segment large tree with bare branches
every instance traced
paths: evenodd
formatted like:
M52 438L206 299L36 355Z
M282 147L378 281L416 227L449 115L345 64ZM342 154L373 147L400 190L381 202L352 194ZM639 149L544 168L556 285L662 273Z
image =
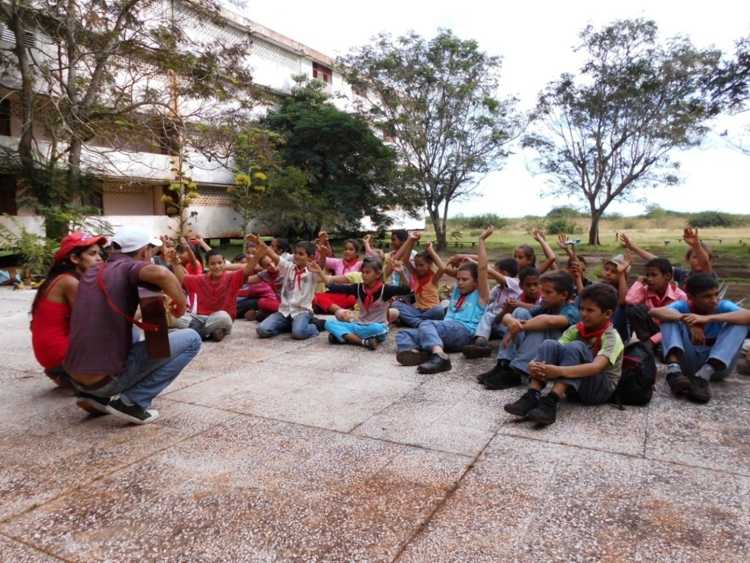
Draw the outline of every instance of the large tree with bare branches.
M623 20L597 30L590 26L581 33L582 49L589 56L577 75L565 74L547 86L540 95L534 116L534 128L525 136L523 144L537 151L539 170L550 178L554 193L572 196L584 200L591 214L588 244L599 244L599 223L602 215L613 201L633 196L638 188L679 183L679 164L674 158L676 150L698 145L708 129L707 121L719 112L721 106L712 99L708 84L720 58L720 53L712 50L697 50L686 38L676 37L665 43L658 43L656 23L644 20Z

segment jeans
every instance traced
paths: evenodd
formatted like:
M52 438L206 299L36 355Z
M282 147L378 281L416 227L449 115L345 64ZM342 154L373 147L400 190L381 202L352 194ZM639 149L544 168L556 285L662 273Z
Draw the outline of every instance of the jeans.
M416 328L425 320L442 320L445 315L445 307L438 305L425 311L418 309L413 305L400 301L396 301L391 304L391 308L398 310L399 314L398 322L407 327Z
M626 305L618 305L612 318L612 322L613 326L620 336L623 343L626 344L629 342L631 332L628 321L626 309Z
M441 347L447 352L457 352L472 341L473 335L464 325L452 320L437 321L433 320L425 320L415 329L405 329L398 332L396 336L397 351L416 349L422 349L428 351L432 351L434 347Z
M688 326L681 322L665 322L661 323L662 343L665 359L674 350L682 351L680 363L683 371L686 375L693 375L710 359L718 360L726 367L721 370L716 370L712 377L713 380L719 380L728 376L734 368L748 330L748 326L724 323L716 340L711 346L693 344Z
M266 338L291 331L292 338L302 340L318 336L319 332L315 325L310 323L312 313L308 312L302 313L294 317L284 315L278 312L271 315L264 320L257 326L256 331L260 338Z
M501 345L499 349L497 359L500 360L504 359L510 361L510 366L528 374L528 364L535 356L538 350L544 341L549 339L556 340L561 336L563 331L559 329L547 329L542 331L522 332L518 333L508 347L506 348ZM529 310L519 307L513 311L512 316L517 319L522 320L530 320L532 317Z
M201 348L201 339L197 332L191 329L182 329L169 332L171 358L151 359L148 354L144 340L133 344L127 359L127 366L125 372L115 378L108 384L95 390L90 390L74 385L80 390L98 397L108 398L118 394L128 402L132 403L144 409L149 408L153 399L171 383L197 354Z
M560 366L572 366L591 363L593 359L592 351L584 342L578 341L563 345L556 340L547 340L542 343L536 356L536 360L549 364ZM593 376L572 379L568 378L562 378L554 381L554 383L563 383L574 389L579 400L584 404L594 405L608 402L615 388L613 383L604 371Z
M326 330L340 342L344 342L344 336L348 334L353 334L363 340L371 338L375 338L382 343L385 340L389 331L388 325L381 323L370 323L348 322L341 321L334 319L328 319L325 324Z
M481 318L479 323L475 332L475 337L482 337L488 340L495 338L502 338L506 331L506 327L500 322L495 322L498 314L493 312L486 312Z

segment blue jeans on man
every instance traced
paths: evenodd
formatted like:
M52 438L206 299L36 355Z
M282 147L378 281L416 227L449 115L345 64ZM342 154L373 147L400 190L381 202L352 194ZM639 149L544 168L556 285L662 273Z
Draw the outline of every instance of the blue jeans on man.
M424 320L417 328L400 330L396 336L397 349L399 352L407 350L419 349L431 352L435 346L440 347L447 352L457 352L472 341L473 335L463 324L452 320Z
M497 357L498 360L508 360L511 367L528 374L528 363L535 358L537 352L545 340L556 340L561 336L563 331L559 329L547 329L545 330L528 332L524 331L518 333L508 347L500 346ZM512 315L515 319L522 320L532 320L529 310L519 307L513 311Z
M413 305L400 301L396 301L391 304L391 308L398 310L399 314L398 322L404 326L412 328L417 328L424 320L443 320L446 310L442 305L439 305L427 310L422 310L418 309Z
M318 329L311 321L313 314L310 312L301 313L295 316L286 316L277 311L261 322L255 330L260 338L266 338L275 336L282 333L291 332L292 338L302 340L318 336L319 332Z
M545 363L560 366L574 366L593 362L593 355L591 349L582 341L576 341L571 343L563 344L555 340L545 340L537 352L535 359ZM581 403L591 405L600 404L608 402L613 392L615 387L607 374L603 372L589 377L573 378L566 378L554 381L553 383L562 382L575 390L575 394Z
M661 322L662 345L665 359L675 350L679 350L682 354L680 363L684 374L689 376L696 375L701 367L710 359L717 360L726 367L721 370L716 370L711 377L712 380L720 380L726 378L732 371L738 359L745 338L748 332L748 326L724 323L715 341L708 345L693 344L689 327L684 322Z

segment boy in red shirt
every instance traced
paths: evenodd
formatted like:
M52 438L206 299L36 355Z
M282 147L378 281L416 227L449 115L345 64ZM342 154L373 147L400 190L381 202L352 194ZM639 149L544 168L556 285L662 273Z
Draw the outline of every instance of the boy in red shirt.
M193 311L180 319L180 323L196 330L204 340L210 339L218 342L231 332L233 320L236 316L236 305L238 292L250 274L254 272L257 262L255 255L248 255L244 268L232 271L225 271L225 261L223 255L217 250L212 250L207 255L208 272L200 275L189 275L176 257L174 252L170 253L170 261L174 268L174 272L189 295Z

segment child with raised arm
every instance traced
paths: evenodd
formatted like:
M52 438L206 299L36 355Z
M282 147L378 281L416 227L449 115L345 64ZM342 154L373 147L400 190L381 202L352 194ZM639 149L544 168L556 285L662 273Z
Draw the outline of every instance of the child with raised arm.
M396 360L402 365L412 366L418 365L418 373L436 373L450 370L452 366L446 351L458 351L470 342L480 320L485 311L489 296L488 274L486 240L494 230L489 227L480 235L479 246L478 263L467 262L461 265L456 273L457 285L453 290L445 319L440 321L428 320L421 322L418 328L401 330L396 336L397 350Z
M271 337L290 331L293 339L305 339L317 336L324 326L324 322L313 317L312 303L316 286L320 278L318 274L310 270L309 266L315 259L316 248L312 242L300 241L294 247L293 261L282 259L256 235L249 235L249 239L256 243L256 255L259 259L267 255L276 266L282 280L281 291L281 302L277 312L272 314L259 324L255 331L261 339Z
M503 323L506 327L506 334L498 352L496 365L490 370L481 374L476 378L488 389L504 389L519 385L528 374L528 364L534 357L539 347L545 339L558 339L566 328L577 323L580 319L578 308L571 303L574 292L573 278L566 271L554 271L545 273L541 278L542 304L530 310L520 307L503 317Z
M661 323L662 344L667 371L667 382L673 394L678 397L684 396L696 403L707 403L711 399L710 382L723 379L731 373L739 357L750 322L750 311L741 308L729 300L720 300L718 283L711 274L693 274L686 282L687 299L674 302L664 307L650 309L650 315Z
M491 353L491 348L489 342L491 338L503 338L505 331L505 327L502 323L503 312L509 299L516 299L522 295L517 274L517 263L514 258L500 260L496 263L495 268L489 268L489 278L496 280L497 284L490 293L488 306L475 332L473 342L463 348L463 353L466 358L473 358L488 357Z
M628 290L628 275L633 259L631 251L626 251L624 255L618 255L603 260L603 269L600 276L603 282L613 287L618 293L618 305L613 316L612 323L625 344L629 341L631 332L627 317L627 308L626 301Z
M413 305L402 301L395 301L392 305L393 316L400 325L416 329L423 320L441 320L445 315L445 310L441 303L438 284L446 268L440 257L429 242L425 251L415 254L412 267L408 266L408 259L415 245L422 235L416 232L410 234L406 243L395 253L395 258L400 261L406 260L407 268L410 268L415 300Z
M332 279L316 264L311 264L311 269L320 276L331 292L355 296L359 307L359 317L356 321L353 311L339 309L336 314L336 319L330 319L325 322L325 327L329 334L329 342L336 344L346 343L363 346L373 351L386 339L388 332L388 303L394 296L407 294L411 291L408 287L383 284L383 265L377 257L366 257L363 261L361 271L362 282L348 285L331 285Z
M212 250L207 255L208 273L197 275L188 274L176 254L175 249L170 249L167 254L167 260L172 265L175 275L189 295L193 296L193 305L196 310L196 314L189 313L177 321L178 328L194 328L204 340L210 339L218 342L231 333L233 321L236 317L237 295L248 276L254 272L257 261L255 255L249 255L243 269L225 272L225 258L218 250Z
M536 262L536 256L534 250L530 245L524 244L517 247L514 252L514 257L517 262L519 271L527 267L536 267L541 274L550 269L554 269L557 258L553 250L546 240L544 233L537 228L532 231L533 238L540 244L545 255L545 261L537 268Z
M518 278L521 290L521 292L518 298L508 298L503 312L503 316L508 313L512 313L515 309L519 307L531 310L542 303L541 285L540 279L541 275L534 267L529 266L519 270Z
M559 401L573 394L582 405L596 405L608 402L621 378L624 346L611 321L617 302L617 291L608 284L598 283L585 287L580 296L581 322L569 327L558 340L545 340L528 366L529 388L517 401L505 405L506 412L545 426L555 423ZM544 397L541 393L549 382L552 388Z
M360 251L359 243L353 239L349 239L344 242L343 254L341 259L332 257L330 243L326 231L321 231L318 240L318 262L321 267L331 272L336 276L341 276L353 272L357 272L361 270L362 261L359 255ZM357 301L353 296L328 292L322 292L315 295L313 302L313 306L324 314L334 313L337 308L352 309Z

